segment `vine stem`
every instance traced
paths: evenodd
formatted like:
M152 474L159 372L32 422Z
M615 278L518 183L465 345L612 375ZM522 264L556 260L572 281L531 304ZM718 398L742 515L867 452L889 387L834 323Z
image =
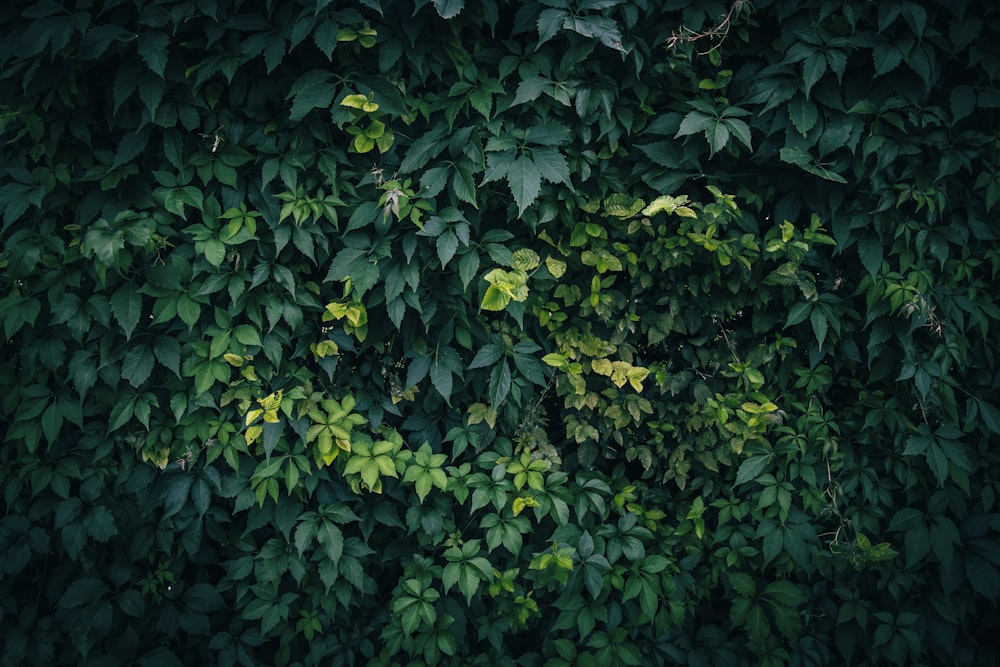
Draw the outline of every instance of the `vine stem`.
M673 48L682 42L694 42L705 38L718 39L719 41L707 51L697 53L704 56L718 49L725 40L732 26L733 17L741 10L747 0L735 0L727 13L715 27L703 32L696 32L684 26L677 29L667 41L667 48Z

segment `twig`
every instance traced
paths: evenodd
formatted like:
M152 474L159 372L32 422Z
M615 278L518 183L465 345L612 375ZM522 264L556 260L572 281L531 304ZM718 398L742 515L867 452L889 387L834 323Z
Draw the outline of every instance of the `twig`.
M667 42L667 48L673 48L683 42L694 42L706 38L720 40L706 52L698 52L699 55L706 55L718 49L726 38L732 26L733 17L741 10L747 0L734 0L728 12L715 27L703 32L696 32L684 26L677 28Z

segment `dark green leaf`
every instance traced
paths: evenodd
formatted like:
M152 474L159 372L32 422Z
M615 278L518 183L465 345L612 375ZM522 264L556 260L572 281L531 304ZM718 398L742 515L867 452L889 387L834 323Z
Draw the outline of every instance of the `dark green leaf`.
M818 120L818 111L816 105L804 99L796 99L788 104L789 117L796 130L804 136L815 126Z
M200 612L211 612L223 608L225 604L223 598L213 586L205 583L199 583L191 586L184 591L183 599L186 606L193 610Z
M500 364L495 366L490 374L489 393L490 403L494 406L498 406L503 403L510 391L511 385L511 373L509 365L506 360Z
M136 39L138 52L148 67L160 77L164 76L166 63L168 58L167 52L168 38L166 34L158 30L139 33Z
M872 277L876 277L881 267L883 256L883 248L881 240L876 234L870 233L864 233L858 241L857 251L862 264Z
M465 0L433 0L435 8L441 17L447 19L451 19L459 15L463 9L465 4Z
M422 167L439 154L447 145L446 135L448 128L444 125L438 125L433 129L417 138L410 147L400 165L399 170L401 174L409 174Z
M438 362L433 364L430 369L430 374L432 385L450 406L450 398L452 393L453 381L452 371L442 363Z
M756 455L745 459L740 465L738 469L734 486L738 486L753 480L757 478L766 468L771 459L770 455Z
M285 99L292 99L292 105L289 116L290 120L295 121L300 120L310 111L315 108L330 108L338 91L337 87L331 83L332 74L325 70L311 70L298 78L292 85L289 93Z
M507 177L510 188L518 207L519 217L530 206L539 195L542 175L540 170L533 160L524 156L515 159L508 172Z
M92 603L104 597L110 591L104 581L91 577L82 577L71 581L59 600L58 606L65 609L78 608Z

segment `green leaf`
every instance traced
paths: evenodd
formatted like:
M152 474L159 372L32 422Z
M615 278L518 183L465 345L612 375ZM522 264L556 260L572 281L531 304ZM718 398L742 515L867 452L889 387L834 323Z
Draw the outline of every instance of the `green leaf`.
M237 340L244 345L251 346L259 346L263 345L258 332L252 325L242 324L235 327L234 333Z
M168 56L167 52L168 38L166 34L158 30L139 33L136 38L137 49L140 56L150 69L162 78L164 74Z
M724 123L729 132L733 135L748 149L752 150L752 138L750 129L746 122L736 119L726 119Z
M135 396L127 400L118 399L115 403L109 416L108 431L109 433L119 428L129 421L134 416L135 400Z
M445 19L451 19L459 15L463 9L465 4L465 0L433 0L434 6L440 16Z
M58 604L59 608L68 609L78 608L92 603L100 599L109 592L107 585L101 580L91 577L81 577L71 582L60 598Z
M839 183L845 183L848 181L841 175L832 171L822 164L817 163L814 157L807 151L797 147L784 147L779 150L780 159L785 162L798 166L804 170L827 180Z
M130 283L124 283L111 296L111 311L125 332L125 338L130 339L142 315L142 297L134 284Z
M523 104L536 101L546 89L552 86L551 80L536 76L523 79L518 86L512 106Z
M503 357L504 352L502 346L495 344L490 344L480 349L472 361L467 368L470 370L492 366Z
M537 23L537 27L539 35L538 46L540 46L554 37L557 32L563 28L563 23L568 15L566 11L559 9L553 9L549 8L542 11L539 16Z
M292 105L289 116L291 121L301 120L310 111L315 108L330 108L338 91L335 85L331 85L332 73L326 70L311 70L298 78L292 85L286 99L292 99Z
M448 167L436 167L431 169L427 169L420 178L420 182L423 193L428 197L435 197L447 186L452 170Z
M752 604L748 613L745 624L747 635L752 645L762 647L770 633L770 625L767 619L765 611L761 605L756 604Z
M827 58L822 51L816 51L803 61L803 74L805 85L804 93L807 100L810 96L810 92L814 85L820 80L827 70L828 66Z
M448 143L445 137L448 132L448 127L444 124L440 124L428 132L424 133L413 142L399 166L399 171L402 175L411 173L425 165L447 147Z
M11 295L0 300L0 314L3 318L4 328L4 333L8 340L12 339L15 333L26 324L33 326L41 310L41 302L37 299L16 295Z
M490 285L486 291L480 306L482 310L493 311L501 311L510 303L511 297L509 293L504 291L496 285Z
M188 325L189 329L193 328L194 324L198 322L201 312L201 304L195 301L186 293L182 293L178 298L176 307L178 315L184 323Z
M883 246L880 238L876 233L866 232L860 238L857 245L857 251L862 264L872 277L877 277L879 271L883 260Z
M570 141L572 134L570 128L563 124L554 122L545 122L532 125L527 132L526 138L530 143L550 147L562 145ZM538 145L531 148L532 154L538 150Z
M344 537L342 531L331 521L322 520L317 527L317 531L316 536L326 555L333 563L338 564L343 556L344 546ZM373 485L375 481L372 481L369 486Z
M129 347L122 364L122 377L129 381L135 387L140 387L149 377L154 365L154 355L152 349L145 345Z
M675 138L694 134L705 131L715 122L713 118L699 111L693 110L688 113L681 122L680 126L675 135Z
M752 597L756 595L757 589L757 585L754 579L748 574L740 572L728 572L726 576L734 590L741 596Z
M820 308L814 308L810 314L810 320L817 342L818 348L823 349L828 329L828 324L826 315Z
M713 155L725 148L729 141L730 137L730 132L728 126L725 122L718 121L714 121L708 125L705 131L705 135L710 145L710 155Z
M795 325L805 320L809 315L813 308L813 302L800 302L791 307L787 318L783 328Z
M560 183L570 187L570 174L568 165L565 159L555 148L547 147L536 147L531 150L531 157L539 171L542 178L551 183Z
M112 168L118 167L130 162L146 149L150 135L149 127L137 131L125 133L117 148L112 164Z
M510 391L512 380L510 366L506 360L494 367L490 374L489 393L490 401L493 406L498 406L503 403Z
M147 72L140 80L138 86L138 93L150 116L155 117L163 97L165 85L163 79L156 75Z
M595 601L599 598L604 587L604 582L602 572L596 568L588 565L583 570L583 575L584 585L591 596Z
M118 529L117 524L111 511L105 505L99 505L94 507L84 522L88 532L93 538L99 542L106 543L114 536L118 534Z
M525 272L532 271L540 265L540 257L535 251L528 248L521 248L513 252L511 265L514 269Z
M653 554L648 556L644 559L640 568L642 572L649 574L657 574L663 571L669 566L670 562L666 557L659 555Z
M163 496L164 518L168 518L178 513L187 503L194 480L193 475L181 473L176 473L169 476L166 485L166 490Z
M183 599L186 606L195 611L202 612L212 612L223 608L225 604L223 597L212 585L205 583L196 583L185 589Z
M458 199L471 205L476 209L479 205L476 196L476 185L473 176L472 170L458 165L455 169L451 179L452 189Z
M770 525L767 527L762 526L758 532L763 532L763 538L762 542L763 550L763 565L766 566L776 558L781 551L784 544L783 534L777 525Z
M742 462L737 472L736 479L734 483L734 487L746 483L755 479L762 474L771 460L771 455L764 454L749 457Z
M965 562L965 572L971 585L979 594L988 599L995 600L1000 596L1000 572L996 566L983 558L973 554L968 557Z
M158 647L153 649L138 659L138 664L142 667L184 667L184 663L177 658L176 654L164 647Z
M508 183L518 208L518 216L520 217L539 195L542 175L540 170L533 160L525 156L520 156L514 160L507 174Z
M84 254L93 254L103 263L110 266L115 265L117 256L125 247L125 240L124 233L120 230L112 230L106 220L101 219L89 226L83 240L82 247Z
M449 405L451 405L450 400L453 384L453 380L452 371L442 363L435 363L431 366L430 373L431 382L433 386Z
M459 239L453 231L447 230L438 237L436 243L439 260L441 263L441 268L444 269L454 256L458 249L459 245Z
M789 117L796 130L804 137L816 124L819 117L818 110L815 104L804 99L796 98L789 103L788 108Z
M120 608L125 614L134 618L141 618L145 612L145 606L143 598L139 591L135 589L130 589L122 592L119 596L118 600Z
M212 238L205 242L204 253L207 260L213 267L220 267L225 259L227 252L225 244L217 238ZM235 187L235 175L234 177L232 187Z
M97 356L93 351L85 350L78 350L74 354L69 363L69 378L81 396L85 396L91 387L93 387L97 379Z
M950 95L950 105L952 116L952 122L956 123L972 114L976 107L976 95L975 91L971 86L965 85L958 85L953 88Z
M995 434L1000 434L1000 412L997 408L981 399L976 399L975 403L978 408L984 424L987 428Z
M789 581L785 580L780 580L768 584L763 591L763 595L774 601L775 607L782 606L792 608L796 607L803 603L804 597L802 593L796 585Z

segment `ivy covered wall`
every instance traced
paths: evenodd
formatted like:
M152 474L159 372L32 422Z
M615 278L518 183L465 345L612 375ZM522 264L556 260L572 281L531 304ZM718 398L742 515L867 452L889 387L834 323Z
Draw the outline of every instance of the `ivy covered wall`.
M644 665L994 664L1000 592L1000 374L996 357L1000 135L1000 14L989 1L699 0L379 1L14 0L0 7L0 425L0 662L13 665Z

